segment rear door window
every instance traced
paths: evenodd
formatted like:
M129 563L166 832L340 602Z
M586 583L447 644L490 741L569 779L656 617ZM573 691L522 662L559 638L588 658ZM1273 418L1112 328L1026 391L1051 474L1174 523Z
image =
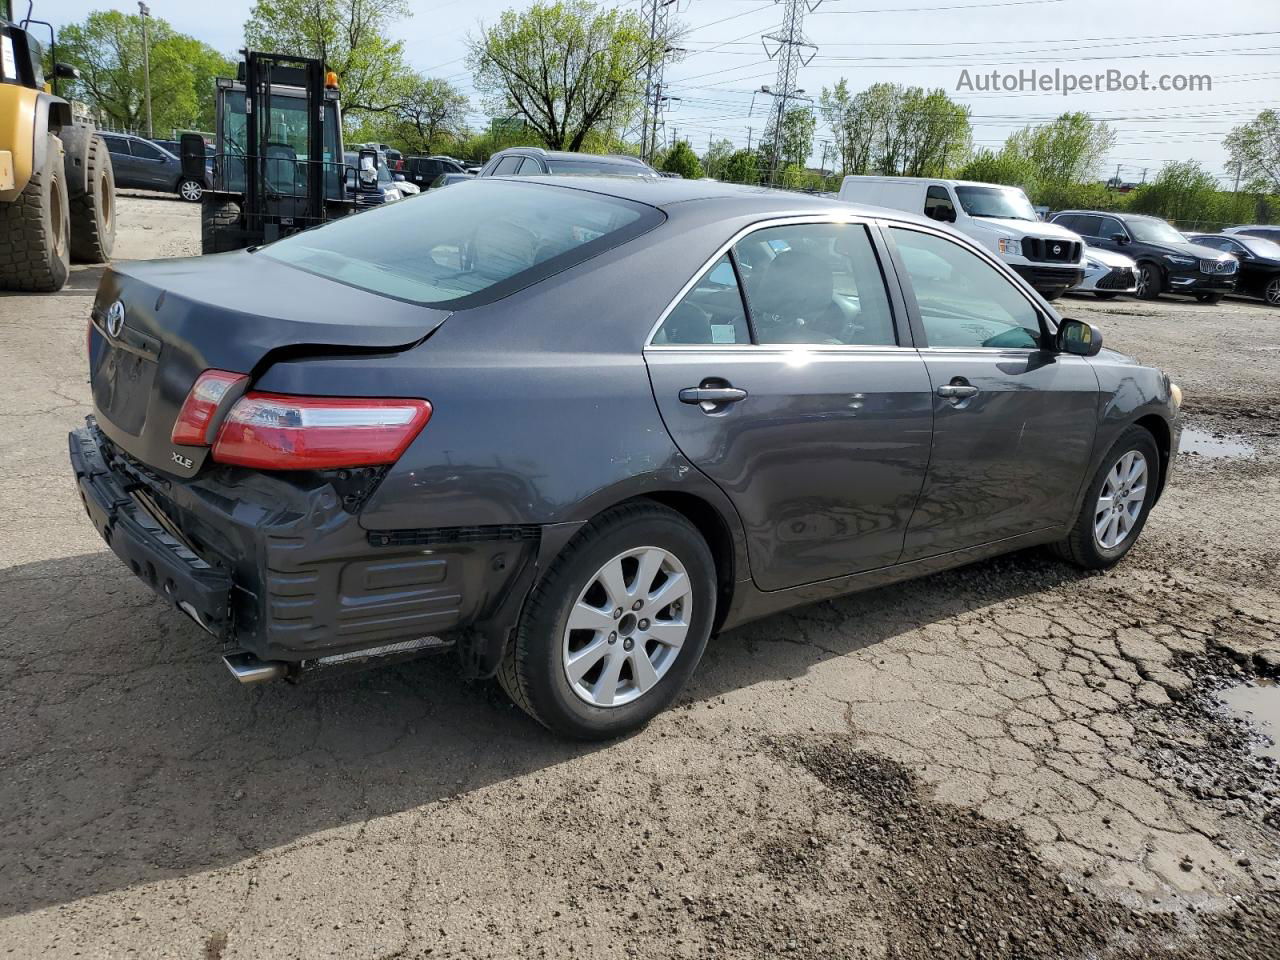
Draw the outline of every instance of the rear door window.
M108 135L104 135L103 138L107 146L109 153L117 155L131 156L127 139Z
M955 206L949 193L944 186L935 185L929 187L926 196L924 212L927 217L942 222L955 222Z
M865 225L838 223L814 223L769 227L751 233L736 244L733 250L742 268L744 286L756 337L759 344L791 344L889 346L898 344L881 268Z
M645 233L662 222L665 216L654 207L616 198L532 182L496 181L478 185L463 183L450 190L432 190L411 203L391 204L287 237L261 249L257 254L377 294L426 305L462 309L494 300Z

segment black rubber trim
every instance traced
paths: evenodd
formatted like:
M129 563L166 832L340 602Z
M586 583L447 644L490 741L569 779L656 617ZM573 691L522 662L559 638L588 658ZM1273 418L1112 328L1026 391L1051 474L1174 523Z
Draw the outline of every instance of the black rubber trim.
M380 531L369 531L368 542L373 546L410 546L486 542L516 542L539 541L542 529L537 525L486 525L482 526L446 527Z

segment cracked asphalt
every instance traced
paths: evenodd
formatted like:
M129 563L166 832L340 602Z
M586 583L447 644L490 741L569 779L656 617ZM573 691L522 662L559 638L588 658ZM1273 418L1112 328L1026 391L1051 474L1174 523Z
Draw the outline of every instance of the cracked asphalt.
M1063 312L1098 322L1108 344L1165 367L1186 390L1189 427L1248 439L1253 455L1236 459L1184 455L1136 550L1114 571L1088 577L1036 550L777 616L717 638L677 707L628 740L592 746L557 742L508 704L493 684L462 682L448 659L428 660L298 686L237 687L200 630L155 598L111 556L84 518L66 464L65 434L88 410L83 329L99 271L80 267L62 294L0 297L0 486L6 507L0 519L0 952L13 957L497 957L1280 957L1280 769L1255 751L1257 732L1220 708L1218 689L1280 671L1280 314L1259 304L1062 300ZM119 201L120 257L179 256L197 249L197 207L129 195Z

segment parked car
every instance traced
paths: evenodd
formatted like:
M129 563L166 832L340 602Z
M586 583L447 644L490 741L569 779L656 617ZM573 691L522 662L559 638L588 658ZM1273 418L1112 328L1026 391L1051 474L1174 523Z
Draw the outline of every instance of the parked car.
M461 174L465 172L464 166L451 158L439 156L411 156L405 160L404 171L406 178L423 190L429 189L437 178L446 173Z
M547 150L535 147L516 147L494 153L477 175L481 177L515 175L602 175L633 176L659 178L658 172L644 162L629 156L592 154Z
M1221 232L1228 235L1237 235L1252 236L1270 240L1280 244L1280 225L1243 225L1226 228Z
M1120 252L1134 260L1138 270L1136 295L1142 299L1155 300L1164 292L1193 295L1200 302L1215 303L1235 288L1238 265L1235 259L1217 250L1192 243L1164 220L1153 216L1099 211L1069 210L1053 214L1052 221L1080 234L1091 247Z
M430 189L434 189L452 184L472 180L476 178L473 174L465 173L457 173L452 172L440 174L430 185Z
M1240 264L1237 292L1261 298L1271 305L1280 307L1280 243L1258 236L1246 234L1225 235L1200 234L1193 237L1193 241L1199 245L1213 248L1234 256Z
M348 151L343 154L346 171L346 188L349 194L355 196L357 204L361 206L374 206L401 200L406 194L400 190L401 184L395 180L383 157L379 154L373 182L368 182L358 175L359 159L358 152Z
M356 149L366 148L375 150L382 154L392 172L403 172L403 156L400 150L383 143L366 143L364 144L355 144Z
M1134 294L1137 288L1137 266L1135 260L1116 252L1086 245L1084 256L1086 264L1084 277L1080 284L1069 292L1076 293L1091 293L1099 299L1112 299L1121 294Z
M111 155L115 186L129 188L175 192L188 202L200 202L209 180L200 181L184 176L179 156L144 138L127 134L103 132L101 135Z
M496 675L518 705L558 733L599 739L632 730L672 702L695 668L711 634L789 607L904 579L1044 543L1085 569L1111 567L1134 545L1177 457L1181 392L1161 371L1102 348L1102 333L1084 321L1063 319L1001 259L969 239L922 217L755 188L685 180L570 177L463 183L243 251L199 259L119 262L105 269L91 314L89 348L93 417L70 437L70 458L90 521L129 568L228 647L227 666L247 682L450 650L468 676Z
M885 207L920 214L947 225L973 239L1005 261L1047 299L1054 299L1081 282L1085 274L1084 245L1080 237L1067 229L1042 222L1023 191L1015 187L967 181L926 178L864 176L846 176L841 185L839 200Z

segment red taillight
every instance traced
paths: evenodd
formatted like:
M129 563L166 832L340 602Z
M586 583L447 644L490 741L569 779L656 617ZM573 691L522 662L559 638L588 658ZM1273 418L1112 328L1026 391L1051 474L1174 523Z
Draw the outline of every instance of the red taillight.
M196 380L185 400L172 430L171 441L176 444L199 446L208 446L211 442L210 429L218 408L230 390L248 380L247 375L231 372L211 369L203 372Z
M303 397L252 392L239 399L226 417L213 444L212 457L218 462L274 470L326 469L387 464L395 462L431 418L432 406L424 399L405 399Z

